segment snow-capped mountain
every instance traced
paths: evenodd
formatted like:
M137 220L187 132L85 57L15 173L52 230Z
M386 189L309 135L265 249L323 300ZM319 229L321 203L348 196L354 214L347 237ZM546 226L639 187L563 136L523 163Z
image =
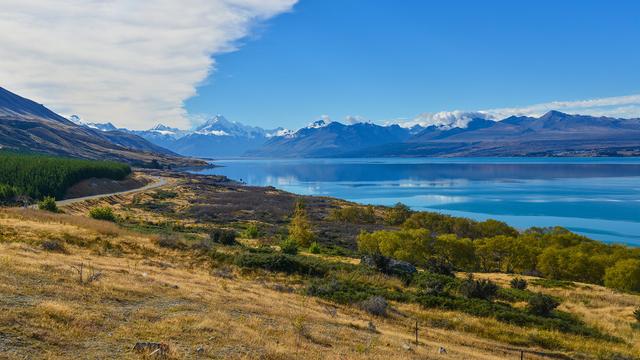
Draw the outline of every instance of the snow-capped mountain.
M154 144L168 149L182 155L200 157L236 157L241 156L249 150L255 149L261 146L270 138L282 136L288 136L294 132L281 128L266 130L259 127L249 126L238 122L227 120L223 115L217 115L190 130L184 130L159 124L147 130L125 130L131 133L140 136ZM94 124L82 123L85 127L100 128L107 128L108 124ZM80 121L79 118L71 120Z
M81 119L78 115L70 115L69 120L77 125L83 126L94 129L102 131L114 131L119 129L111 123L110 122L106 123L98 123L86 122Z
M272 138L259 148L248 152L247 155L259 157L331 157L347 152L394 142L404 142L412 136L411 129L403 128L396 124L387 126L383 126L371 123L361 122L353 124L343 124L339 122L331 122L324 120L318 120L301 129L294 133L290 132Z

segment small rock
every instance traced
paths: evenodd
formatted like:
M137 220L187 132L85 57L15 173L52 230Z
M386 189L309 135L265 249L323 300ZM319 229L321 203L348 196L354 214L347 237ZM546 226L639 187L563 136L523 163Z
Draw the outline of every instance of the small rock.
M377 332L376 326L375 326L373 322L369 321L368 324L368 330L372 332Z
M402 345L402 348L407 351L413 351L412 347L408 344L407 345L406 343Z
M438 350L438 353L441 354L447 354L447 352L445 348L441 346L440 346Z

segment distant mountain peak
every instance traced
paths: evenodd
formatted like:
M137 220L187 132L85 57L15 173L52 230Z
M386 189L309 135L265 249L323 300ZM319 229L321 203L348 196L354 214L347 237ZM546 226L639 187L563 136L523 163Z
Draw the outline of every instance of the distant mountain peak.
M560 118L563 118L571 116L572 115L555 110L551 110L549 111L540 117L540 119Z
M328 126L331 122L324 119L319 119L307 125L307 128L314 129L320 128Z

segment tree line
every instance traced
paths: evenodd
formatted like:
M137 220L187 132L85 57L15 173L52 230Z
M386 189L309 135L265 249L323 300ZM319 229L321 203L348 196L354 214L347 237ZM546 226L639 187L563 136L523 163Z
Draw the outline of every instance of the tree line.
M521 232L500 221L490 220L480 222L469 219L428 212L418 212L408 216L398 230L387 230L361 233L357 239L359 251L366 254L376 254L410 262L419 266L426 266L435 263L444 264L460 271L502 272L538 276L556 280L576 281L603 285L620 290L640 292L640 249L616 244L606 244L571 232L561 227L547 228L531 228Z
M81 181L92 177L119 180L123 179L131 173L130 165L109 161L83 160L27 153L18 153L6 151L0 151L0 201L4 202L11 201L17 196L24 195L36 200L48 196L52 196L56 198L62 198L69 187Z

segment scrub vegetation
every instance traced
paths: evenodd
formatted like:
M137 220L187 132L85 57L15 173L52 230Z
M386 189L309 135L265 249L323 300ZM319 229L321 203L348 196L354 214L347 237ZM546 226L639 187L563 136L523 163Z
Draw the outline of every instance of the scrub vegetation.
M478 222L428 213L414 213L403 207L366 207L326 198L301 197L271 189L245 187L192 175L165 174L173 177L170 188L87 201L63 207L64 214L31 209L0 208L0 346L8 358L79 358L89 354L97 358L138 358L152 354L166 358L341 358L368 359L448 357L482 359L550 359L634 359L640 357L640 296L623 286L607 287L614 277L621 285L634 278L633 267L638 255L634 249L603 245L561 229L535 229L521 233L499 221ZM564 276L543 272L550 248L562 255L581 251L606 265L600 278ZM247 205L235 203L233 212L225 199L237 199L243 192L250 199L262 199ZM114 221L94 220L89 214L107 207ZM269 217L261 213L262 209L279 209ZM193 207L210 209L206 217ZM446 349L447 355L438 355L440 347Z

